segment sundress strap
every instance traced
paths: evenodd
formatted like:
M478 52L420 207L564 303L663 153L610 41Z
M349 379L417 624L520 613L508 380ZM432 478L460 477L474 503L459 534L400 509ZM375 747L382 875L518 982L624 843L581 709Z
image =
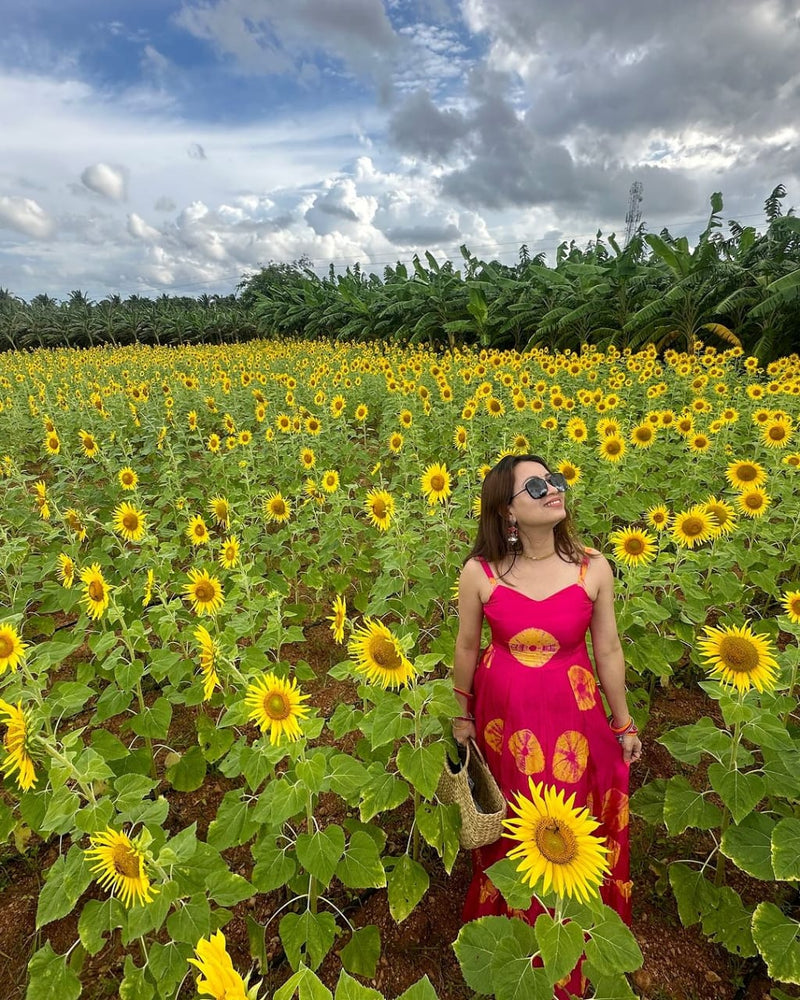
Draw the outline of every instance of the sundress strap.
M580 586L584 587L584 581L586 573L588 569L590 558L588 552L584 557L581 563L579 575L577 582Z
M485 573L488 578L490 583L494 586L497 582L492 571L491 567L487 561L483 558L479 558L479 561L484 570Z

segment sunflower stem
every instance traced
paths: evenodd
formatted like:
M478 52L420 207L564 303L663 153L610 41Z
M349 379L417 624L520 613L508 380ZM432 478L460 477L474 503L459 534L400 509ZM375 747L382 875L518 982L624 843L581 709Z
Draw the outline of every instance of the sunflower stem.
M317 914L318 888L318 884L316 879L313 875L309 875L308 906L309 911L313 914ZM306 808L306 813L307 823L306 832L311 834L314 827L314 795L308 790Z

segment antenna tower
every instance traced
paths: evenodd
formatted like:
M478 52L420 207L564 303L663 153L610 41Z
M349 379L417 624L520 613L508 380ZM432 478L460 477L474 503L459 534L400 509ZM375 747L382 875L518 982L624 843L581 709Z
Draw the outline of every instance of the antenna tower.
M635 181L631 186L629 194L629 199L627 213L625 219L626 227L624 247L627 247L637 230L641 222L642 215L641 206L643 199L643 184L639 181Z

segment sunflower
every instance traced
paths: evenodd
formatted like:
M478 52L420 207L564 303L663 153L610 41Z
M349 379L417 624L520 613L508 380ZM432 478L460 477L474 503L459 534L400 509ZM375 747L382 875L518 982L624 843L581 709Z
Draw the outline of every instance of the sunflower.
M572 440L578 443L585 442L588 438L588 429L582 418L577 417L569 420L565 429L568 437Z
M290 417L287 414L283 413L276 417L276 428L283 433L289 433L292 428L292 422Z
M71 589L74 582L76 568L73 558L63 552L58 555L59 568L58 566L57 574L64 588ZM0 640L0 647L2 647L2 640Z
M630 438L632 444L639 449L649 449L653 444L656 438L656 433L655 426L651 423L646 421L636 426L631 433Z
M411 411L405 408L399 415L398 419L401 426L407 429L411 427L413 423L413 415Z
M527 454L530 450L530 444L528 438L522 433L515 435L512 443L514 450L520 454Z
M756 487L754 488L740 492L735 498L735 502L740 511L746 516L752 518L757 518L763 516L767 508L772 503L771 498L762 488Z
M626 447L625 443L622 437L617 435L611 435L602 439L598 450L600 457L607 461L615 463L619 461L625 453Z
M705 434L701 433L697 433L688 438L687 437L689 449L693 452L698 453L706 451L710 446L711 443L709 437Z
M767 475L762 466L758 462L743 460L739 460L730 464L726 470L725 476L734 488L741 491L762 485L766 481Z
M142 606L147 607L150 603L152 599L154 586L155 586L155 575L153 569L151 568L147 570L147 574L142 601Z
M203 701L208 701L211 697L215 687L219 685L219 678L215 668L216 660L219 650L216 642L204 626L200 625L194 630L193 635L200 648L200 663L203 680Z
M196 515L191 518L186 531L186 535L193 546L198 546L208 544L210 539L206 523L201 515Z
M616 558L627 565L640 565L648 563L656 557L657 549L654 537L647 531L636 529L625 529L611 533L610 540L614 545Z
M237 441L239 445L245 447L251 444L253 436L251 431L247 429L244 429L239 432Z
M363 422L366 420L369 411L367 406L362 403L357 406L354 413L355 420L359 422Z
M399 432L395 432L390 435L388 445L390 451L396 454L400 452L402 448L404 440L403 435Z
M277 745L284 736L289 741L298 740L302 735L299 722L309 714L309 708L301 703L310 697L301 694L298 688L296 679L286 680L267 672L260 678L249 685L245 698L245 703L251 710L248 717L258 725L263 733L269 732L271 745Z
M714 518L715 522L715 535L718 536L730 534L734 530L736 523L735 513L733 509L727 502L712 495L708 497L703 506L704 510Z
M223 606L224 600L221 583L218 578L209 574L205 571L198 571L191 568L188 573L190 582L184 585L183 592L185 598L192 602L194 612L200 615L206 614L215 615Z
M208 509L219 525L228 526L230 518L230 506L227 498L221 495L218 495L211 498L208 503Z
M305 421L305 427L307 432L313 436L316 436L320 434L322 429L322 425L319 419L314 416L309 416Z
M493 418L500 418L505 412L505 406L501 400L494 396L490 396L486 400L485 404L487 413Z
M338 471L334 470L327 470L322 474L321 485L323 490L330 494L334 493L339 487L340 479Z
M785 456L782 460L783 464L786 464L794 468L800 468L800 453L792 453Z
M790 421L783 419L777 419L767 424L763 427L762 434L762 439L765 445L771 448L784 448L788 446L792 436L792 429Z
M383 490L370 490L364 501L364 509L369 515L370 522L381 531L386 531L389 527L393 518L395 507L395 502L391 494Z
M126 541L137 542L141 540L145 532L145 515L143 511L124 501L114 509L113 516L114 530L123 537Z
M518 791L510 807L518 816L503 821L507 838L519 843L508 852L508 857L519 862L517 870L533 889L541 883L544 893L552 889L560 897L569 896L585 901L598 894L599 887L609 869L607 857L608 850L595 832L600 825L585 808L574 808L574 793L565 801L565 792L536 783L529 777L530 799Z
M657 505L648 509L645 514L645 518L648 522L655 530L660 531L666 530L669 526L671 518L667 507L663 505Z
M223 568L230 569L234 568L239 562L240 543L237 535L231 535L223 541L218 558L218 562Z
M783 596L783 608L790 621L796 624L800 624L800 591L788 591Z
M572 486L578 482L581 476L581 468L568 461L564 461L558 464L557 469L564 477L569 485Z
M0 720L8 727L2 741L6 755L0 767L5 777L11 777L16 771L16 779L19 789L26 792L36 784L36 778L33 761L28 751L29 723L29 715L22 708L19 702L16 707L0 699L0 716L6 716Z
M706 637L698 641L698 647L712 675L724 683L732 685L740 692L748 691L754 687L759 691L775 689L778 677L778 667L771 641L765 636L754 633L747 622L742 627L705 627Z
M716 520L705 509L702 505L695 505L685 511L675 514L671 529L672 538L681 546L692 548L714 537L716 529Z
M414 667L404 654L397 639L386 626L380 622L367 617L361 626L354 630L348 647L351 658L356 661L356 670L365 674L368 681L379 685L384 688L404 686L416 676Z
M453 436L453 442L456 449L462 452L466 450L468 441L468 433L466 429L462 424L456 427Z
M337 595L332 606L332 615L326 618L331 623L330 629L334 639L337 643L343 643L346 619L346 601L341 595Z
M47 433L45 440L45 447L48 453L52 455L58 455L60 452L60 440L56 432Z
M125 467L119 471L118 476L119 483L124 490L134 490L138 483L138 474L130 467Z
M23 642L14 625L7 624L0 624L0 676L8 669L14 672L25 659L28 644Z
M97 620L101 618L108 606L110 599L110 588L103 576L99 563L93 563L91 566L81 571L81 579L84 585L84 596L80 599L85 604L88 615L93 619Z
M207 938L201 938L195 947L196 958L189 958L188 962L196 966L201 971L196 982L197 992L214 1000L255 1000L256 992L255 987L248 992L247 984L235 970L231 959L226 950L226 940L224 934L218 930Z
M206 445L208 450L214 453L218 453L221 446L221 437L215 433L212 433L207 440Z
M339 418L343 413L346 405L346 401L344 397L340 395L336 395L331 401L330 408L331 413L334 418Z
M309 448L303 448L300 454L300 463L303 468L307 470L313 468L316 463L316 457L314 451Z
M450 488L451 480L450 474L444 464L434 463L427 467L421 479L421 486L422 492L427 498L429 503L433 504L437 502L444 503L451 492Z
M92 458L96 457L99 451L99 446L96 439L93 434L80 429L79 435L84 453L87 457Z
M95 862L90 870L98 876L97 881L102 887L110 889L113 895L118 895L123 904L128 907L137 903L143 904L152 902L154 895L158 890L151 886L150 880L145 868L145 855L137 840L132 840L126 833L116 831L110 827L90 837L91 846L86 852L87 860Z

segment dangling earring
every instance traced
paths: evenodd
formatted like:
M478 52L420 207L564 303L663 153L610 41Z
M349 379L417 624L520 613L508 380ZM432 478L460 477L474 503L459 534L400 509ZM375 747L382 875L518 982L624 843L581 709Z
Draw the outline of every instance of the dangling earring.
M515 548L519 543L519 531L516 522L510 521L507 530L507 543L509 548Z

